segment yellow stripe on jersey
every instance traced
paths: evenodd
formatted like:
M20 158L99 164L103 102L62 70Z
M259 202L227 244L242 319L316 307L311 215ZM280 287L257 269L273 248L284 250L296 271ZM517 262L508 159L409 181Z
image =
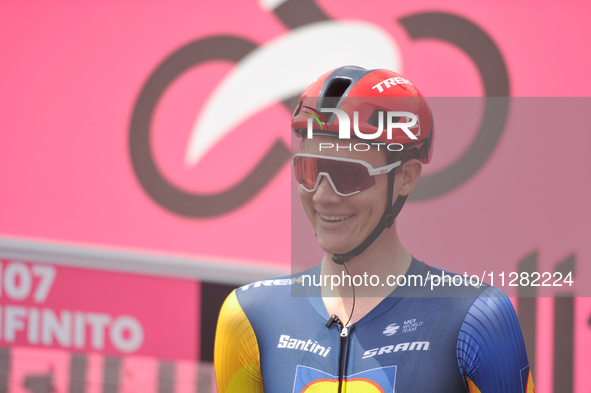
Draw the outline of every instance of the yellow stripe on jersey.
M525 393L535 393L535 389L532 374L530 369L529 371L528 378ZM468 388L469 393L481 393L480 389L478 388L470 378L466 377Z
M527 383L526 388L526 393L535 393L535 388L534 386L532 374L530 369Z
M214 358L218 393L264 393L260 366L260 358L257 340L253 328L239 303L234 290L228 297L224 303L221 310L216 331Z
M466 377L468 388L469 393L481 393L480 389L478 388L470 378Z

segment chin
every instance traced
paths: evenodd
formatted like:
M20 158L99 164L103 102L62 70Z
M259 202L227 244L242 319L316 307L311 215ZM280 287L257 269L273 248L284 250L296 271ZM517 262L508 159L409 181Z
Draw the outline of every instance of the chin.
M329 244L325 242L324 242L319 239L318 241L319 245L325 253L332 255L337 254L343 254L348 252L352 250L345 245Z

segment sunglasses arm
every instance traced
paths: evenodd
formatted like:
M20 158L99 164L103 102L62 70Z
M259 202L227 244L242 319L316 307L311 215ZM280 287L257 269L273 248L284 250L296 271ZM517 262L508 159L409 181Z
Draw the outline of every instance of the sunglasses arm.
M369 169L369 174L373 176L377 175L382 174L388 173L401 164L401 161L397 161L397 162L381 167L373 169Z

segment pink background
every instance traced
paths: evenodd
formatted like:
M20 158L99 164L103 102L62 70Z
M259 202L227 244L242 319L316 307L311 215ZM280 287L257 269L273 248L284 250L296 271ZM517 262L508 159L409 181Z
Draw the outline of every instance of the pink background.
M53 374L52 385L56 392L69 392L69 374L71 370L68 352L63 350L54 350L14 347L12 352L14 368L12 370L9 391L15 393L27 393L31 391L24 388L23 384L27 376L34 375ZM158 359L149 357L129 356L123 360L121 373L123 377L117 390L121 393L144 392L149 393L158 392L158 379L157 375L158 365ZM87 379L84 385L85 393L98 393L103 392L103 380L105 356L100 354L90 354L88 358L88 369ZM196 368L194 362L176 361L174 375L176 383L173 393L186 393L195 392L194 383L194 372Z
M157 2L3 2L0 6L0 45L3 60L0 66L0 236L205 257L215 260L229 258L239 263L264 262L290 269L291 172L287 162L259 194L236 210L206 219L184 217L162 208L142 189L133 170L129 152L129 130L132 112L142 87L159 64L179 48L195 40L217 35L237 36L263 46L275 38L291 33L276 15L254 1L221 0L207 3L191 1ZM591 141L588 127L536 134L538 128L510 114L508 125L492 155L476 175L451 192L437 198L408 204L398 220L402 240L415 256L431 264L460 271L478 266L511 269L524 257L537 250L540 271L553 271L555 264L574 253L579 283L588 287L591 221L588 147ZM497 45L507 66L511 97L587 97L591 90L589 42L591 3L555 1L531 2L416 1L410 2L317 0L317 4L331 19L366 21L381 28L397 43L401 56L401 72L427 96L476 97L484 93L475 64L460 50L439 40L411 40L398 19L423 12L445 12L464 17L484 30ZM228 61L213 61L191 68L171 84L159 102L152 124L151 142L158 167L172 183L187 191L214 193L230 186L246 175L277 137L289 145L289 114L278 104L252 116L211 149L197 167L186 166L183 160L190 130L208 97L235 65ZM194 281L62 267L56 267L59 272L46 308L132 314L145 325L145 347L125 361L127 368L157 358L196 359L199 291ZM539 392L552 391L553 299L539 298L536 388ZM591 383L585 373L591 364L590 298L577 298L575 322L575 392L590 391ZM440 130L433 161L424 171L431 174L454 161L466 147L471 134ZM50 348L44 352L52 361L65 363L67 349ZM36 350L16 342L14 360ZM124 379L125 390L142 389L141 382ZM16 360L15 376L29 362ZM67 374L63 365L55 368L56 378ZM302 55L302 64L316 60ZM154 366L139 365L143 371Z
M200 220L181 217L162 209L140 188L130 164L128 141L130 117L138 94L149 75L164 58L189 41L216 34L235 35L261 44L287 31L276 18L253 1L230 6L221 3L206 8L194 2L162 3L105 2L99 3L3 3L0 21L4 62L0 76L2 91L2 143L0 147L0 180L5 186L0 198L0 234L127 247L289 263L289 234L283 229L288 216L289 169L287 164L266 189L243 207L218 218ZM396 20L411 14L434 10L458 13L482 27L498 45L507 64L512 96L588 96L591 78L582 65L590 62L588 51L582 50L591 30L585 20L590 7L587 3L542 2L532 6L498 3L493 6L464 2L450 2L444 9L436 2L397 3L375 2L359 4L352 1L338 4L324 1L319 4L331 18L369 20L390 33L399 46L403 57L402 73L416 84L426 96L481 96L478 74L468 58L453 46L434 40L411 41ZM223 176L202 176L228 161L221 143L196 168L186 168L182 162L187 135L203 101L232 65L221 61L200 66L182 76L170 87L157 110L152 137L159 166L185 189L211 191L230 186L241 171L256 163L256 153L266 148L264 137L247 149L237 147L244 156L235 171L225 171ZM284 126L262 128L263 135L289 141L287 130L288 113L283 113ZM499 148L515 148L507 134ZM233 136L239 141L249 141L237 129ZM445 152L437 151L435 160L445 160ZM262 220L256 231L243 230ZM463 196L471 205L475 201L467 193ZM552 14L551 29L545 21ZM234 247L226 247L229 238Z
M9 343L5 340L6 306L19 306L41 310L50 308L61 322L60 313L65 310L69 311L73 322L75 312L103 314L109 315L111 319L110 326L119 316L131 316L139 322L143 331L143 340L138 349L131 352L121 351L114 346L110 339L110 327L104 329L104 350L97 349L91 344L92 330L89 323L86 324L84 348L74 347L74 326L72 321L70 346L64 347L53 337L51 346L41 345L46 348L66 349L78 352L98 352L108 355L125 356L129 355L148 356L165 359L177 359L194 360L199 352L198 341L200 295L199 284L194 281L142 275L119 273L26 262L30 272L33 265L53 267L56 271L55 278L46 299L41 302L35 301L34 294L41 282L39 275L32 274L32 289L28 297L21 300L11 298L6 289L6 270L8 265L14 263L24 263L21 261L2 260L3 283L0 304L3 314L2 337L0 337L0 346L12 345L21 346L29 346L27 338L27 329L29 325L29 317L21 318L26 326L21 330L17 330L14 342Z

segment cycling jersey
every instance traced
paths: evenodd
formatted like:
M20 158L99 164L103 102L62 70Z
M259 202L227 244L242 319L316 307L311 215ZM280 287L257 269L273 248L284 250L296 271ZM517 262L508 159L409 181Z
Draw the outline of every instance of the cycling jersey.
M520 327L512 304L501 290L485 285L443 285L431 288L429 280L443 272L414 259L405 277L420 276L424 285L400 286L360 320L344 330L340 320L329 317L317 287L311 287L316 296L293 296L291 289L301 285L303 274L314 276L320 273L320 266L298 275L262 281L238 288L227 298L219 317L215 346L215 366L219 393L249 392L286 393L366 392L370 393L439 392L526 393L535 392ZM445 271L450 277L461 277L464 284L464 277Z

